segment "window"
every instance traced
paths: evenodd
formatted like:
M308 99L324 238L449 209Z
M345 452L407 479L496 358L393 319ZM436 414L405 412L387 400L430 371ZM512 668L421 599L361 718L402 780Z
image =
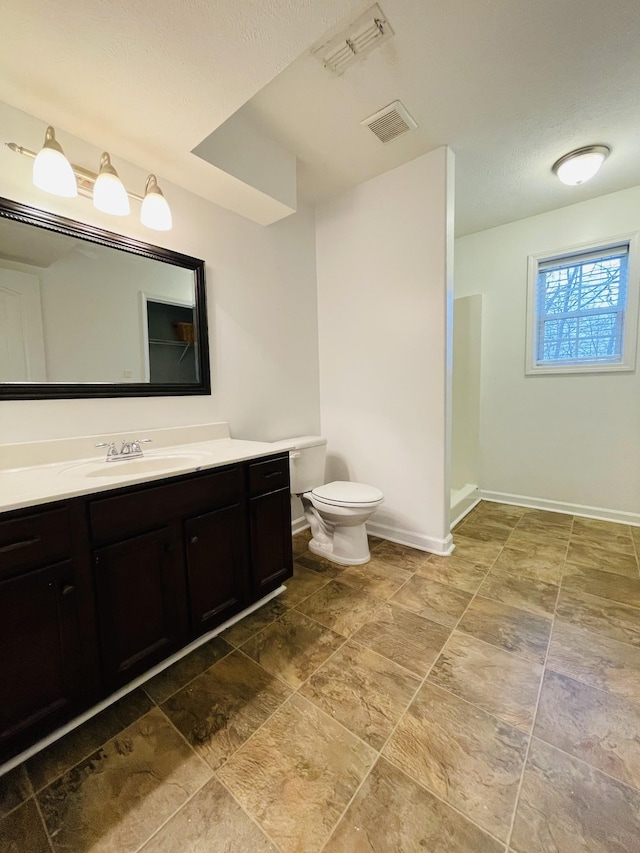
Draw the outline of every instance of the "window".
M629 370L634 368L637 315L637 299L638 283L635 268L635 237L627 237L605 245L581 247L559 255L530 257L529 262L529 279L527 373L542 373Z

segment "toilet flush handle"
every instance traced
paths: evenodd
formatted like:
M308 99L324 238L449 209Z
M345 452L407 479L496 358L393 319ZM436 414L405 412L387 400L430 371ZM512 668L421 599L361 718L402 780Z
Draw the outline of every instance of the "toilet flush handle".
M290 452L290 458L294 460L300 458L301 455L300 452Z

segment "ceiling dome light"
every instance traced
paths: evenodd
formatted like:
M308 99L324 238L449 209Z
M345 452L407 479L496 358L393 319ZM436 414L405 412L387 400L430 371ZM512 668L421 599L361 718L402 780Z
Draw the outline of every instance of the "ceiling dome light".
M44 144L42 149L36 156L33 167L33 182L36 187L54 195L69 198L77 196L77 181L71 165L65 156L61 147L55 138L54 127L48 126L46 131Z
M93 191L93 204L99 210L108 214L121 216L130 214L130 205L127 192L110 160L108 152L103 152L100 162L100 171L95 183Z
M610 153L610 147L602 145L594 145L577 149L565 155L554 163L552 170L565 185L579 185L594 177Z
M155 175L150 174L147 179L145 190L145 196L141 208L141 220L142 224L151 229L162 231L167 231L172 229L172 216L170 208L159 186Z

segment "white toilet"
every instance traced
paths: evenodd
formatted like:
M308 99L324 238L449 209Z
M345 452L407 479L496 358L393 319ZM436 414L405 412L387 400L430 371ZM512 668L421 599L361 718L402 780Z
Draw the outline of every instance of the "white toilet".
M275 445L290 448L290 468L291 492L301 498L306 518L310 525L312 534L309 548L312 552L338 564L349 565L365 564L370 558L365 523L385 499L382 492L376 488L355 482L339 481L324 484L326 451L326 439L320 436L303 436L275 443Z

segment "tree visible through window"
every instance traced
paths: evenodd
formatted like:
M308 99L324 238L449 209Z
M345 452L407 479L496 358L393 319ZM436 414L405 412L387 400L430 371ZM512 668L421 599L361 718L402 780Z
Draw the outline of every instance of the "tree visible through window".
M536 284L535 361L537 366L622 363L624 347L625 314L627 307L629 243L625 243L598 250L539 261Z

